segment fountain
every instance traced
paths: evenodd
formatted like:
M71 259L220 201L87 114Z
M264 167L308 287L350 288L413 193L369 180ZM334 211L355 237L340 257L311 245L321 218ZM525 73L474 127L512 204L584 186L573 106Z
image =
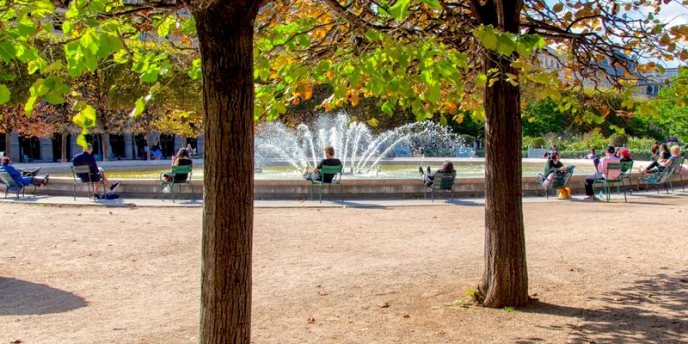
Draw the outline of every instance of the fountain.
M321 115L312 126L301 124L295 129L288 128L280 122L270 122L261 124L257 130L255 146L255 159L257 168L261 169L266 164L278 161L285 162L297 172L315 166L324 156L322 148L327 145L334 147L337 156L343 163L345 172L349 174L367 174L376 171L381 160L391 155L395 148L404 148L408 155L413 151L420 152L431 148L435 151L445 151L452 155L456 150L467 151L461 139L446 128L436 123L428 121L407 124L382 133L378 135L373 135L369 126L362 122L352 121L349 115L341 112L336 115Z

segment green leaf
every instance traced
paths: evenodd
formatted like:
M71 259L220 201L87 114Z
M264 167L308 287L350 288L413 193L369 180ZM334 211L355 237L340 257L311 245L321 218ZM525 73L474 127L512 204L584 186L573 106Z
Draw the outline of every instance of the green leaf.
M487 78L486 74L482 74L481 72L476 78L476 79L475 83L476 87L483 87L485 86L487 82Z
M8 64L12 58L14 58L16 54L16 50L13 44L9 41L3 41L1 42L0 43L0 58L4 63Z
M62 25L62 30L64 34L68 36L71 34L72 30L72 21L70 20L65 20Z
M0 104L2 104L6 103L10 100L11 94L11 93L7 86L3 84L0 84Z
M37 96L32 96L28 98L24 108L25 114L26 116L30 115L34 107L35 101L37 100Z
M87 148L88 144L88 143L85 136L88 132L87 130L83 130L81 134L77 136L76 141L77 144L83 148Z
M135 108L131 111L130 116L130 117L135 118L139 116L145 109L146 102L145 97L139 97L135 102Z
M9 73L5 72L0 72L0 80L12 81L16 79L16 75L14 74Z
M140 80L147 83L152 83L156 82L160 73L160 69L158 68L150 68L142 74L140 76Z
M192 80L197 80L201 79L202 75L201 64L201 58L197 58L192 61L192 65L191 69L187 73ZM267 72L269 73L269 69Z
M173 16L168 16L159 24L157 29L157 33L159 37L164 37L168 35L172 28L176 27L176 20Z
M500 54L506 56L511 55L515 49L515 44L510 35L504 33L497 36L497 44L496 51Z
M84 130L88 128L96 126L96 109L89 105L85 105L79 112L72 120L75 124Z
M277 102L273 104L273 108L277 111L277 113L281 115L282 114L286 113L287 108L286 107L283 103L279 102Z
M394 106L393 104L389 102L384 102L381 107L381 111L386 114L391 116L392 115L394 110Z
M441 95L441 89L439 84L437 84L429 87L429 88L425 94L426 99L432 103L436 104L439 102Z
M498 42L497 41L497 34L491 26L481 26L474 30L473 34L484 47L491 50L496 50Z
M389 8L389 12L393 18L399 21L403 20L408 14L408 9L410 5L410 0L398 0L393 6Z

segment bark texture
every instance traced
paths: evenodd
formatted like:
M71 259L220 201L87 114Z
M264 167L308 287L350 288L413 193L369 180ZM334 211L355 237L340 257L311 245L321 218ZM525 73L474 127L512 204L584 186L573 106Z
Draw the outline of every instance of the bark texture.
M254 130L253 124L254 96L253 73L253 26L259 5L259 1L216 1L207 7L201 8L193 13L196 20L202 61L205 147L203 235L202 242L202 280L200 343L250 343L251 315L251 267L253 212L253 158Z
M522 305L528 303L528 279L526 259L526 252L521 193L522 187L522 163L520 158L521 136L522 127L520 109L520 86L515 86L506 81L505 73L518 74L511 66L511 58L502 56L487 50L484 57L484 71L495 69L499 71L498 79L492 86L486 87L484 100L485 114L485 161L486 165L485 182L486 191L485 220L486 227L484 256L485 264L483 276L478 288L477 299L484 306L497 308ZM494 26L503 31L515 33L519 31L518 17L521 9L521 1L477 0L473 4L481 24Z

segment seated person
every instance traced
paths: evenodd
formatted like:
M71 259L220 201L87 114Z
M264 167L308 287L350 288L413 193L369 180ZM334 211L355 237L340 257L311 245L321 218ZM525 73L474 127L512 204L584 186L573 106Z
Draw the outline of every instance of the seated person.
M92 153L93 151L93 146L89 143L82 153L76 155L73 159L73 166L89 166L89 173L80 173L76 175L83 181L81 182L93 182L94 191L94 197L100 198L99 186L101 179L107 186L108 184L111 192L120 184L119 180L111 183L105 175L103 171L98 167L95 159Z
M47 175L43 178L36 177L33 175L23 175L22 171L14 168L11 164L11 159L6 156L0 159L0 171L7 172L18 185L26 186L31 185L39 186L43 186L47 184L49 180L49 175ZM38 169L34 172L37 173Z
M422 167L419 167L419 171L423 179L424 184L428 187L432 187L435 176L439 173L444 174L455 172L452 162L448 161L444 161L442 167L434 173L431 172L430 166L427 167L427 174L423 171Z
M621 148L619 153L620 161L621 162L631 162L633 161L630 150L627 148Z
M189 154L189 157L192 157L197 155L197 150L192 147L191 143L188 143L185 148Z
M571 170L575 166L568 166L564 165L560 160L560 156L558 152L552 152L550 156L545 165L544 172L543 176L545 176L541 182L544 187L547 187L555 177L558 174L564 174ZM570 192L570 188L562 187L558 189L560 195L560 199L567 199L571 197Z
M594 196L593 187L594 180L617 179L621 171L619 170L614 171L612 174L608 174L608 164L613 163L620 163L620 160L614 154L616 149L612 146L608 146L605 152L607 156L601 158L597 168L597 172L585 178L585 188L586 196L585 200L599 200Z
M329 146L325 146L324 149L325 156L326 158L320 161L318 165L310 172L306 171L303 175L304 179L314 181L312 180L319 181L320 179L320 171L323 165L328 166L339 166L343 164L339 159L335 158L335 152L333 147ZM322 181L325 183L331 183L334 175L329 174L325 174Z
M656 160L654 160L651 164L644 168L642 166L639 168L641 173L657 173L663 171L665 167L671 163L670 159L671 159L672 155L667 145L663 143L659 147L659 152Z
M192 161L190 158L188 150L184 148L180 148L177 153L172 160L172 166L188 166L192 165ZM188 173L178 173L180 174L175 174L174 178L174 182L185 182L188 178ZM172 176L167 173L163 175L166 177L166 181L171 182L173 181Z

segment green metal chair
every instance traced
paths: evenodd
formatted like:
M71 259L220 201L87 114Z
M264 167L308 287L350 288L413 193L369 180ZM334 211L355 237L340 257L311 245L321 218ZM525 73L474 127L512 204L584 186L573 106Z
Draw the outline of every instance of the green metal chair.
M86 184L90 187L89 194L91 194L95 190L94 186L96 183L100 183L104 194L106 190L105 182L102 177L100 180L93 180L89 165L81 165L79 166L71 166L74 181L73 188L73 195L74 201L76 200L77 186ZM82 180L79 176L80 174L88 176L86 181Z
M575 170L575 166L569 166L565 172L555 172L553 179L549 183L545 184L545 179L548 177L549 173L546 175L542 173L538 174L539 181L540 185L544 188L544 192L547 199L549 198L549 193L560 188L566 188Z
M25 197L26 186L18 184L11 176L10 174L5 171L0 171L0 183L5 186L5 191L4 198L8 198L7 197L10 191L16 192L16 198L19 199L21 193L22 197ZM33 197L36 197L36 187L37 186L33 185Z
M607 175L615 174L614 171L618 171L618 176L614 179L607 179L595 180L593 183L593 192L596 185L601 185L602 190L605 194L607 203L610 199L611 188L615 186L617 187L617 192L619 192L621 186L623 186L624 177L624 173L622 171L622 163L609 163L607 166ZM627 202L626 188L622 188L624 195L624 201Z
M685 191L685 184L682 177L683 174L681 173L683 168L683 164L685 160L685 158L684 157L680 157L676 159L678 160L677 165L677 166L675 169L674 173L677 173L679 176L681 182L682 190Z
M633 190L632 186L632 182L631 178L632 170L634 163L633 161L627 161L625 162L621 162L621 172L623 176L621 186L622 188L626 188L632 195ZM628 181L628 185L626 187L626 181ZM618 188L617 191L618 193Z
M315 180L311 180L310 191L310 200L313 200L314 190L317 186L318 190L319 198L320 203L322 203L322 190L324 185L327 185L328 189L328 193L332 194L331 193L332 185L338 185L340 189L340 195L342 203L343 201L343 185L341 184L341 180L343 165L331 166L323 165L320 170L319 179ZM331 175L332 177L331 182L326 182L326 175Z
M192 194L192 201L195 201L195 193L193 185L191 181L192 179L192 165L186 165L182 166L173 166L171 170L167 172L160 173L161 189L161 198L164 202L165 188L169 188L169 191L172 195L173 204L175 201L176 203L177 193L181 194L181 189L183 184L187 184L190 185ZM187 178L182 181L176 181L175 176L179 174L186 174ZM175 185L178 186L177 187L175 192ZM167 180L171 177L171 181Z
M671 159L671 164L667 166L660 172L655 173L649 176L639 178L639 182L645 182L647 191L649 189L649 185L655 185L658 193L659 193L659 189L658 185L664 185L667 193L669 193L670 188L673 192L672 176L675 170L676 170L680 167L683 160L682 158Z
M434 202L434 195L435 191L448 191L451 193L450 197L450 201L454 200L453 188L456 176L456 172L455 171L451 172L436 172L434 175L433 182L430 186L426 186L424 194L424 199L427 199L427 192L430 191L431 197L432 202Z

